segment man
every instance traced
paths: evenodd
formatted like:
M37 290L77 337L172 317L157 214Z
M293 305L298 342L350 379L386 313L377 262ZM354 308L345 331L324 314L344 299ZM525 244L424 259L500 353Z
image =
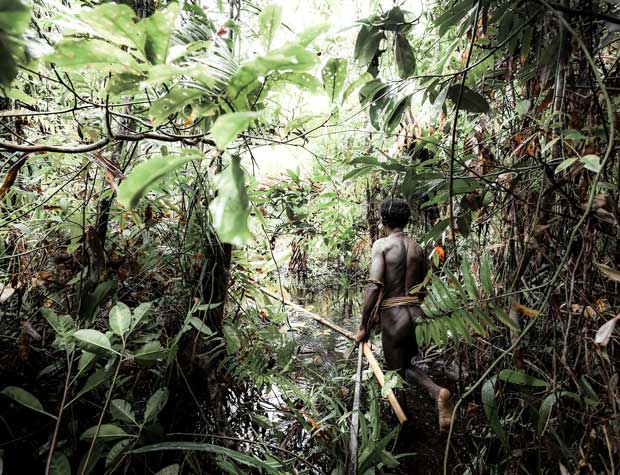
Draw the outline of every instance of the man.
M419 368L413 366L412 359L418 352L415 334L416 321L422 314L419 297L409 295L409 290L423 281L427 271L427 261L419 244L403 232L411 214L410 207L406 201L398 198L387 198L381 203L380 212L387 237L377 240L373 245L369 281L364 293L364 305L362 319L356 342L368 340L368 332L377 316L380 320L383 350L388 369L397 371L405 380L418 384L427 390L437 405L440 431L449 430L452 414L452 407L449 390L439 386ZM407 412L405 397L401 395L400 400L404 411Z

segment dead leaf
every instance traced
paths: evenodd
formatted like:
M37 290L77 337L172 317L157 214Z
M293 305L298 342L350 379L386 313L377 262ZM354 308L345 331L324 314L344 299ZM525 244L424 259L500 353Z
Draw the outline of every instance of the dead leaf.
M15 289L9 285L5 285L3 289L1 294L0 295L0 304L4 304L14 293Z
M606 276L609 279L615 282L620 282L620 272L609 267L603 264L595 262L596 267L600 270L602 274Z
M563 475L571 475L567 468L561 463L559 463L560 474Z
M540 315L540 312L534 309L524 306L513 300L511 305L512 309L527 317L536 317Z
M29 321L23 321L21 322L22 332L26 334L31 338L36 341L40 341L41 339L41 335L34 329Z
M615 328L616 322L620 319L620 315L617 316L608 321L603 325L599 329L596 334L595 339L595 343L603 346L607 345Z

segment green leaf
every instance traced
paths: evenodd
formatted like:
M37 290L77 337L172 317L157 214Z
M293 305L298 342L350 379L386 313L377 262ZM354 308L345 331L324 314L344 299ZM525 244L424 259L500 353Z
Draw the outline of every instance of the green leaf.
M549 384L543 380L533 377L521 371L512 370L508 369L503 369L499 374L499 379L506 382L520 385L524 385L536 387L549 387Z
M368 66L378 50L381 40L385 38L385 34L375 27L363 25L360 29L356 41L354 51L354 58L360 66L364 67Z
M217 196L211 203L209 207L212 217L213 226L221 241L235 245L242 245L249 242L252 238L248 225L248 219L250 211L249 200L245 184L245 175L240 165L240 158L235 156L228 167L214 178L215 186L218 192Z
M68 405L79 399L84 395L96 388L112 377L113 373L113 370L98 369L91 375L87 379L83 387L75 397L70 401Z
M128 53L117 47L105 41L96 39L72 38L65 38L56 45L54 53L47 60L54 63L57 66L67 68L90 68L99 71L107 71L118 72L127 71L127 69L138 70L138 65L134 58Z
M478 113L484 113L489 112L490 108L488 103L482 95L472 90L466 86L462 87L461 109L466 111ZM456 105L461 89L461 84L449 86L447 93L447 95Z
M53 329L56 335L56 338L52 346L65 349L71 349L73 342L70 337L75 330L73 319L68 315L58 316L50 309L43 306L40 310L44 317Z
M131 312L129 308L122 302L118 302L110 311L109 316L109 324L114 333L122 337L129 329L131 324Z
M135 208L143 195L158 181L177 168L190 161L204 158L201 152L195 149L183 149L181 155L157 156L153 157L133 168L127 177L119 186L118 199L119 203L123 206L130 209Z
M145 302L136 307L133 312L131 319L131 328L132 330L137 327L137 326L141 321L144 316L149 312L153 304L152 302Z
M475 300L479 300L479 295L477 287L473 276L471 272L471 262L468 257L465 256L461 263L461 273L465 287L465 288L471 299Z
M94 329L83 329L77 331L72 335L79 347L86 351L97 354L106 354L114 352L111 346L110 341L106 335Z
M570 167L573 163L579 159L579 157L571 157L564 160L556 167L555 172L556 173L558 173Z
M189 324L197 330L204 334L208 336L210 336L214 334L213 332L200 318L196 317L191 317L189 321Z
M290 44L280 48L276 49L263 56L257 57L242 65L233 76L229 79L227 90L228 96L234 100L241 95L246 95L263 84L270 75L277 73L300 72L311 70L319 61L317 56L303 47L297 44Z
M272 4L263 8L258 18L259 26L259 33L264 47L268 50L271 48L272 43L275 32L280 26L282 19L282 7Z
M134 450L133 453L140 453L159 452L165 450L200 451L213 453L229 457L237 462L242 463L251 467L260 468L264 469L273 474L274 470L277 466L275 462L268 463L254 456L245 453L239 452L223 447L217 446L212 444L196 442L165 442L147 446Z
M322 23L307 28L297 35L297 43L301 46L306 47L315 39L320 35L328 31L330 27L330 23Z
M163 468L156 473L155 475L179 475L180 471L180 465L178 464L174 464Z
M12 399L18 403L35 411L46 415L55 419L56 417L49 413L44 410L42 405L40 401L33 395L29 392L21 388L13 386L6 386L0 393L1 394Z
M600 172L601 168L600 157L592 154L588 154L581 157L580 160L584 165L585 168L591 171L596 173Z
M394 103L393 107L389 108L390 109L386 108L386 115L384 124L383 129L387 134L391 134L397 127L400 123L403 114L409 106L411 99L411 95L407 95Z
M531 101L527 99L525 99L516 104L515 109L518 115L523 116L527 115L528 112L531 105Z
M32 9L31 2L24 0L0 0L0 29L10 35L19 35L25 32L29 25Z
M343 181L354 179L365 175L377 169L373 166L364 166L366 167L357 168L352 170L343 176Z
M163 9L156 12L142 22L146 36L145 41L145 53L148 60L153 64L162 64L166 62L172 30L174 26L179 10L179 4L175 2L169 4Z
M480 261L480 280L483 287L488 296L493 296L493 287L491 275L491 267L488 255L484 254Z
M323 90L323 86L319 80L313 75L308 73L298 72L289 72L280 74L274 77L275 80L290 83L295 85L301 88L309 91L315 93Z
M355 91L362 87L367 83L373 79L372 75L368 72L364 72L360 77L348 85L343 94L342 98L342 102L346 101Z
M145 344L136 352L134 356L136 360L142 362L146 362L155 361L161 359L165 355L165 351L161 345L160 341L153 341Z
M379 79L374 79L368 82L360 89L359 94L359 100L361 105L364 105L370 101L381 98L386 95L389 90L389 86L385 84Z
M485 381L481 390L481 398L484 412L489 422L489 424L495 433L505 446L507 442L506 434L499 418L495 395L495 386L496 378L495 376Z
M123 429L113 424L102 424L99 428L98 434L97 431L97 426L94 426L88 429L80 435L80 440L87 441L92 441L95 437L96 432L97 434L97 440L101 439L110 440L120 438L125 438L130 436Z
M149 110L149 117L154 126L158 126L164 123L168 117L184 108L187 104L195 102L206 93L203 89L184 87L174 87L164 96L154 101Z
M89 25L99 36L116 44L132 47L141 52L144 50L146 36L141 25L137 25L137 16L133 9L127 5L115 3L105 3L92 8L84 10L77 16L83 21Z
M495 311L495 315L498 320L503 324L515 332L520 333L521 329L519 327L510 317L505 311L498 306L490 304L489 305L490 308Z
M414 53L410 43L404 35L400 33L396 34L395 49L395 58L399 74L400 77L404 79L412 76L415 72L416 65Z
M70 463L67 457L64 453L58 451L54 451L52 457L50 466L49 475L71 475L71 468Z
M223 114L217 118L211 129L211 135L216 144L218 149L225 150L230 143L236 139L237 135L243 131L245 131L260 114L256 112L232 112L234 113Z
M135 414L132 408L130 403L124 400L120 399L113 399L110 403L110 411L113 417L119 420L132 423L137 425L135 418Z
M328 97L332 103L338 101L347 76L347 72L348 64L347 60L339 58L330 58L325 65L321 72L323 81L323 85Z
M132 441L130 439L126 439L118 442L111 447L106 456L105 462L105 466L108 467L112 465L125 450L129 445Z
M168 392L167 388L160 388L151 396L147 402L145 412L144 419L144 423L152 421L161 411L165 406L168 400Z

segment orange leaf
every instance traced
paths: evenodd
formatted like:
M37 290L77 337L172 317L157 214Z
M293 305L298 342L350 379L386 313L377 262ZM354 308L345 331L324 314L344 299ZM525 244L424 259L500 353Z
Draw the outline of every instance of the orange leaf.
M530 317L537 317L541 313L538 311L522 305L517 302L513 300L512 304L511 305L513 310L514 310L525 316Z

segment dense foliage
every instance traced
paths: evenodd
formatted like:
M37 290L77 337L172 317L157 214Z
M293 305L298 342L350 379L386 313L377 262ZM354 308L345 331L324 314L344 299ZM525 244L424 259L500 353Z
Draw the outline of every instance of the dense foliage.
M455 369L456 423L437 447L403 439L384 407L380 387L366 378L360 432L359 473L455 473L613 473L620 468L620 411L618 318L620 267L618 120L620 77L620 4L611 0L518 1L456 0L417 2L346 1L269 3L244 1L107 1L0 0L0 152L3 182L0 188L0 375L0 471L41 473L345 473L352 397L352 361L330 361L318 331L260 290L296 295L357 325L360 311L357 290L363 285L370 246L381 235L377 204L388 194L406 197L414 209L410 230L433 262L425 281L424 319L415 332L424 359ZM388 387L400 384L396 376L388 374ZM336 292L336 303L320 299Z

